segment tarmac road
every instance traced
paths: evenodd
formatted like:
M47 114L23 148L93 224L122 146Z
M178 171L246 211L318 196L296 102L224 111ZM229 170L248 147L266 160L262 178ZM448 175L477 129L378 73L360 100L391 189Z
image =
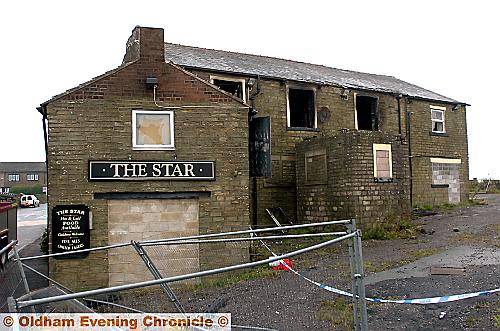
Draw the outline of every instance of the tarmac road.
M34 208L18 208L18 243L19 251L28 245L40 238L44 231L47 225L47 204L42 204L38 207Z

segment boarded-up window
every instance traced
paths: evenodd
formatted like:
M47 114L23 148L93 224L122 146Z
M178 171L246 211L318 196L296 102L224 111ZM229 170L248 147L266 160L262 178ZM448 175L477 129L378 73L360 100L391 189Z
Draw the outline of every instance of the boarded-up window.
M460 174L459 174L461 159L431 158L432 172L432 188L448 188L448 201L451 203L460 203Z
M272 177L265 180L265 187L278 186L294 186L295 184L296 169L295 166L295 156L291 155L272 155Z
M392 179L392 153L390 144L373 144L374 164L374 177L378 179Z
M173 111L149 111L135 110L133 113L132 125L133 123L133 147L143 149L174 149L174 142Z
M323 148L323 150L307 152L305 155L305 168L306 184L310 184L314 185L327 183L327 157L326 152Z

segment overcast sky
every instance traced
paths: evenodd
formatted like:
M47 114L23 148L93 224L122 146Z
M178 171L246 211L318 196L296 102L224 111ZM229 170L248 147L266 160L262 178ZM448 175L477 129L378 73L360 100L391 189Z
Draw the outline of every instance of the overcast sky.
M0 127L2 142L0 146L0 161L44 161L44 153L41 117L34 108L52 96L77 85L119 65L124 55L126 41L135 25L165 28L165 41L188 45L274 56L359 71L391 75L472 105L467 110L470 162L470 177L500 178L500 147L500 110L497 104L500 72L499 36L500 32L499 6L493 1L414 1L413 5L408 1L197 1L86 1L6 1L1 5L0 22L2 33L0 52L0 89L2 96Z

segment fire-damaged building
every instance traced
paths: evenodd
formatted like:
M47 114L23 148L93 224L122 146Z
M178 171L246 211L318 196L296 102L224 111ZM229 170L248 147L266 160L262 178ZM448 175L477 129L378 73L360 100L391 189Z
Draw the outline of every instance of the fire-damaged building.
M136 27L127 43L123 62L119 67L50 99L37 108L44 118L48 166L50 250L56 252L141 240L228 231L271 222L268 211L278 208L295 222L311 222L356 217L364 229L383 221L409 217L412 206L428 204L458 203L466 200L468 188L468 160L466 118L466 104L390 76L370 74L275 58L165 43L163 29ZM50 272L53 277L84 286L114 285L147 278L147 271L135 269L125 255L101 253L70 259L50 259ZM250 258L247 250L236 253L228 249L225 255L200 249L198 253L170 257L183 262L184 272L199 270L203 264L216 266L219 260ZM72 241L57 238L62 228L58 225L73 213L85 222L89 238ZM107 264L103 273L103 258Z

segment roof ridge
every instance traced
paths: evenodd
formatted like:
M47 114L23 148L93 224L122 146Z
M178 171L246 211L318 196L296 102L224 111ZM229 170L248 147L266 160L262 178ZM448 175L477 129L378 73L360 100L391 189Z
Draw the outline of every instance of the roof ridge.
M210 48L196 46L186 45L181 44L177 43L165 42L165 44L175 45L185 47L196 48L196 49L212 51L216 51L234 54L249 56L254 56L264 58L280 60L297 63L318 66L331 69L362 74L364 74L376 76L393 78L398 79L395 76L379 74L372 73L340 68L328 66L326 65L301 61L283 58L270 56L266 55L255 54L225 50Z

